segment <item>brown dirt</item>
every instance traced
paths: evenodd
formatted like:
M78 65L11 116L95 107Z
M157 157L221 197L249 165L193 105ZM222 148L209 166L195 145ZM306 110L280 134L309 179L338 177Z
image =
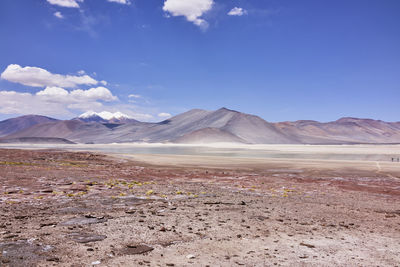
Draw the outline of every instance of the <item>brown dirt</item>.
M228 164L192 165L158 166L125 158L82 152L12 150L0 149L0 266L212 266L400 266L400 181L398 172L352 167L348 163L329 168L315 164L297 165L273 162L252 165Z

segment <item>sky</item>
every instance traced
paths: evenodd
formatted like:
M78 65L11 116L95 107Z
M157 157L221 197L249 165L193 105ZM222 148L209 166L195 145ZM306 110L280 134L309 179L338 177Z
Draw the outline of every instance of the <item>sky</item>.
M198 0L0 0L0 120L25 114L37 114L63 119L69 119L87 111L119 111L142 121L159 121L194 108L214 110L224 107L259 116L270 122L310 119L321 121L331 121L344 117L374 118L389 121L400 121L400 1L395 0Z

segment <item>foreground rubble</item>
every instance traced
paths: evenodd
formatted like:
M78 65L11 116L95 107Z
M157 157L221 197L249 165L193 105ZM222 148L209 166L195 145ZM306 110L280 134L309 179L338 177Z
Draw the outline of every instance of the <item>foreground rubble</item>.
M400 266L400 180L397 173L390 174L360 170L335 170L299 168L295 169L265 165L254 168L223 168L155 166L126 159L91 153L79 152L11 150L1 149L0 157L0 266L214 266L394 266Z

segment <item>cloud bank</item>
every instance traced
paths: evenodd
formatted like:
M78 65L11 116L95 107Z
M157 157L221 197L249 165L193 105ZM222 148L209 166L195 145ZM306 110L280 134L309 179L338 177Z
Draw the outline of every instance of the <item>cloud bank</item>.
M109 89L103 86L94 87L87 89L74 89L70 91L64 88L74 88L80 85L92 86L100 83L83 72L79 70L80 76L70 75L54 74L44 69L36 67L22 67L16 64L10 64L1 74L1 79L20 84L33 87L43 87L45 88L35 93L24 93L13 91L0 91L0 113L7 114L25 114L60 115L67 115L72 114L71 110L83 110L101 108L105 102L119 101L117 97L111 93ZM107 82L99 82L103 84Z
M7 114L37 114L53 116L59 115L64 116L71 116L74 114L71 110L77 109L75 110L85 111L89 109L98 109L102 107L104 102L110 102L118 100L107 88L101 87L92 88L85 90L78 89L70 92L62 88L56 87L47 87L44 89L34 94L28 93L23 93L12 91L0 91L0 113Z

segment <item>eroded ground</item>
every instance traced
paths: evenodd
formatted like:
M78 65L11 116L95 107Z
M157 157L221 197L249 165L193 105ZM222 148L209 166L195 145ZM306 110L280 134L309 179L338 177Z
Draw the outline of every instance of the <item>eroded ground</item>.
M123 158L114 158L100 154L79 152L11 150L1 149L0 157L0 266L218 266L400 266L400 170L400 165L390 164L390 171L382 170L380 162L372 168L351 168L351 163L341 168L339 163L323 166L312 164L285 165L284 161L241 165L217 164L197 164L204 167L184 166L158 166Z

